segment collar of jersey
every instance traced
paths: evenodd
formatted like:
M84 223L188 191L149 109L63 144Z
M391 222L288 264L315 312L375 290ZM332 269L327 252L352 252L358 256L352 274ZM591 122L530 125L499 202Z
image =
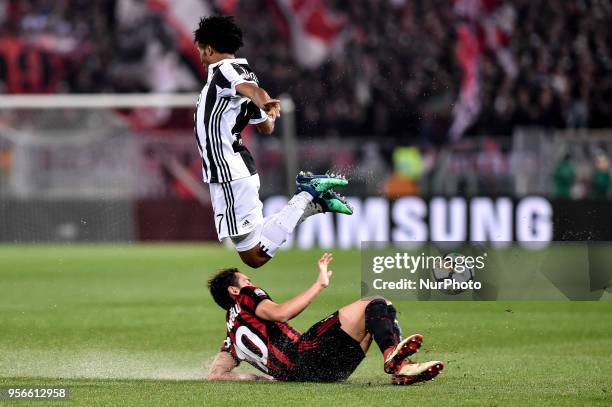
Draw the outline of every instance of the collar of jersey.
M227 62L231 63L234 62L242 64L246 64L248 63L246 59L247 58L228 58L220 60L216 63L212 64L208 66L208 72L209 76L212 75L212 72L214 68L222 63Z

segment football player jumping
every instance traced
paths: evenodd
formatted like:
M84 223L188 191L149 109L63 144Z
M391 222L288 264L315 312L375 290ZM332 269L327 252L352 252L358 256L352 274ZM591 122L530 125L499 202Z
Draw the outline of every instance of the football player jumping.
M241 132L249 123L255 125L261 133L272 134L276 118L280 116L280 100L270 98L265 90L259 87L258 79L245 58L236 58L235 54L243 44L241 31L230 17L211 17L201 19L198 29L194 33L194 39L203 65L207 73L207 81L201 92L194 117L196 140L201 159L204 182L209 184L215 224L219 240L230 237L244 263L256 269L270 260L292 232L306 217L323 212L332 212L352 214L352 210L344 198L331 189L347 185L348 181L342 177L301 173L296 179L297 191L284 208L277 213L264 219L259 194L260 182L253 159L248 149L242 143Z

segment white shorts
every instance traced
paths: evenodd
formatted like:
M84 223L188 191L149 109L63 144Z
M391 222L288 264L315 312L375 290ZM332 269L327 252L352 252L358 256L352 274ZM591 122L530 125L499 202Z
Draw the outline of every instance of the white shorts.
M252 176L224 183L209 183L210 192L214 215L214 220L219 242L228 237L232 238L238 251L244 251L253 247L258 243L258 239L246 239L248 234L260 228L263 223L263 205L259 198L260 179L257 173Z

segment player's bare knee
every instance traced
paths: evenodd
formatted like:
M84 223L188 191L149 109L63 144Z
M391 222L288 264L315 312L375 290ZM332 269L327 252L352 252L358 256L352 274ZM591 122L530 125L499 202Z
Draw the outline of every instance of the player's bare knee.
M252 267L254 268L258 268L266 264L269 259L267 258L257 257L254 261Z
M245 264L252 268L258 268L266 264L270 257L265 254L258 246L253 248L245 251L239 252L239 255L244 264Z
M260 267L266 263L260 259L262 258L260 258L253 256L243 256L245 257L241 257L244 263L250 267L255 269Z
M256 268L260 267L252 258L248 257L242 257L241 255L241 258L244 264L252 268Z
M243 252L239 254L243 262L250 267L255 269L261 267L269 261L270 257L264 256L256 252L251 251L247 252Z

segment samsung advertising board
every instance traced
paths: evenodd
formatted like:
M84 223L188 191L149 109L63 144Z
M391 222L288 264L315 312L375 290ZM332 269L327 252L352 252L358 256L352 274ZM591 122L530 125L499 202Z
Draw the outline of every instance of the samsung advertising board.
M545 197L531 196L516 200L505 197L494 198L488 197L477 197L469 199L462 197L435 197L428 200L418 197L403 197L393 201L381 197L347 198L354 208L354 215L314 216L304 222L288 241L285 247L298 247L304 249L315 247L330 248L334 247L345 248L360 247L362 241L416 242L433 241L470 241L477 242L490 241L500 247L515 242L548 242L553 240L553 205ZM264 201L264 210L266 215L277 212L287 201L286 197L272 196Z

